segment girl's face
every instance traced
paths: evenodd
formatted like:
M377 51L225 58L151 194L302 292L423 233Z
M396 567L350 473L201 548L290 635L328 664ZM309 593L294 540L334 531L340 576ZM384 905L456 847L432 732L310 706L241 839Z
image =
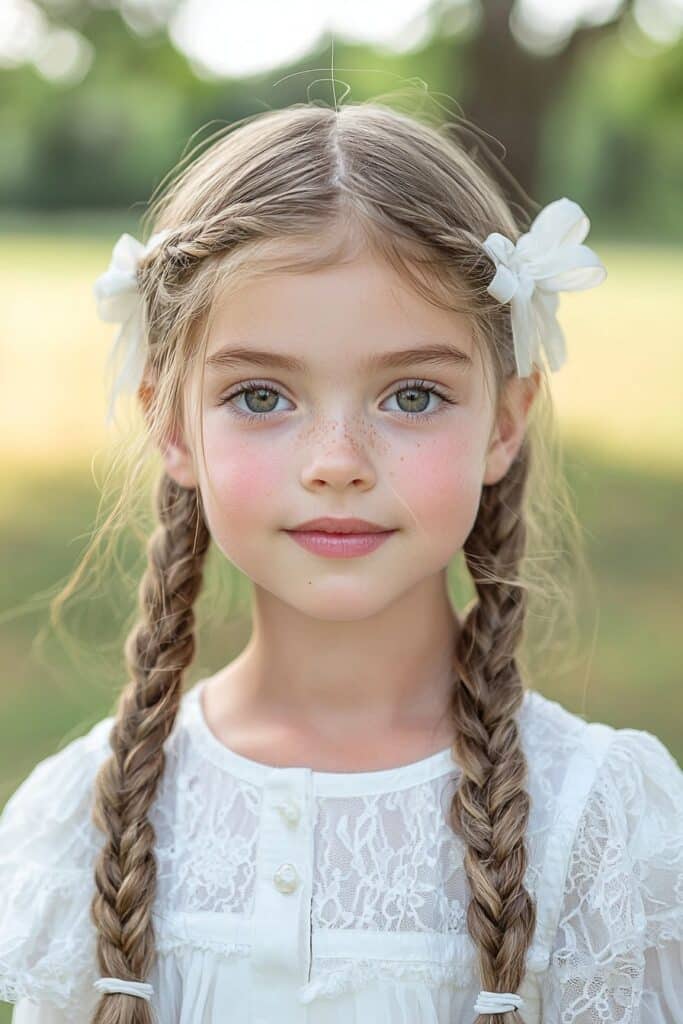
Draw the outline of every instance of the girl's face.
M204 467L197 437L189 449L171 446L165 455L167 471L185 486L200 486L209 531L224 555L256 584L304 614L331 621L367 618L446 567L466 541L476 516L483 483L493 483L503 475L522 440L524 424L521 413L499 432L481 364L465 316L437 309L416 293L388 266L366 253L351 262L300 275L280 274L249 283L224 297L217 311L208 346L203 393ZM318 516L365 518L395 532L372 553L345 559L330 559L302 548L285 530ZM190 401L191 414L197 414L197 394ZM411 358L389 355L417 349ZM453 349L436 359L432 349Z

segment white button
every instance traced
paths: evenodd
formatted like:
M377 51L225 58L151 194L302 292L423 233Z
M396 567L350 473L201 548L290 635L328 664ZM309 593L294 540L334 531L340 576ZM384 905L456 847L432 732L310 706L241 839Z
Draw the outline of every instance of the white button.
M274 883L277 889L283 893L292 893L297 887L299 879L295 867L290 863L283 863L276 871L274 877Z
M275 805L280 812L283 818L292 828L298 824L300 817L300 808L298 803L294 800L286 797L283 801Z

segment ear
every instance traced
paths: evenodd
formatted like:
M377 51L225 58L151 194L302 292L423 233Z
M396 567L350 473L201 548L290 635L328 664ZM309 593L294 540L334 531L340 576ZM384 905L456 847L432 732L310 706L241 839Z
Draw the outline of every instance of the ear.
M508 379L499 406L499 411L491 435L486 455L483 484L496 484L503 478L522 444L526 430L529 411L539 388L541 377L539 368L535 368L529 377L521 378L515 375Z
M183 436L181 429L179 428L159 446L166 473L181 486L187 488L196 488L198 484L193 455ZM154 392L154 386L143 382L138 389L138 396L142 405L146 420L149 422L149 413Z

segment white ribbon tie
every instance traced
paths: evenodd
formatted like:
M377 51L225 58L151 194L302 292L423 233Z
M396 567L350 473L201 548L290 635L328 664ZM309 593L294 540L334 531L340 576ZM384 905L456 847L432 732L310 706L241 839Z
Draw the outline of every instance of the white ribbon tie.
M146 359L146 348L144 342L144 328L141 299L137 283L136 273L139 262L146 255L161 241L171 233L170 228L152 235L145 246L128 233L122 234L114 246L110 263L106 271L97 278L93 287L99 316L104 322L120 322L121 326L107 360L106 371L112 376L116 370L116 363L120 364L115 380L110 389L110 399L106 421L108 425L111 421L116 399L120 392L135 393L142 380Z
M100 977L94 983L94 987L99 991L105 993L122 993L137 996L149 1001L154 992L153 987L150 983L107 977Z
M519 995L511 993L495 993L482 990L480 991L474 1006L475 1013L500 1013L509 1012L520 1008L523 1004L524 1000Z

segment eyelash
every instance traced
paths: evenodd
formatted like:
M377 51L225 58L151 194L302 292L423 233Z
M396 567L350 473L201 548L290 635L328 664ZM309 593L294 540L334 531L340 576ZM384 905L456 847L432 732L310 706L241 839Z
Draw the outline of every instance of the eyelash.
M226 405L236 398L247 392L260 389L270 391L285 398L278 389L264 382L258 381L247 381L236 390L226 395L218 401L218 405ZM411 389L422 390L435 394L446 404L453 405L458 404L442 392L437 385L429 384L421 380L415 380L404 383L388 396L389 397L398 392ZM440 406L434 413L416 413L399 411L401 415L407 418L424 422L429 422L439 415L444 407ZM258 421L272 417L275 413L252 413L239 410L235 405L231 412L247 421Z

